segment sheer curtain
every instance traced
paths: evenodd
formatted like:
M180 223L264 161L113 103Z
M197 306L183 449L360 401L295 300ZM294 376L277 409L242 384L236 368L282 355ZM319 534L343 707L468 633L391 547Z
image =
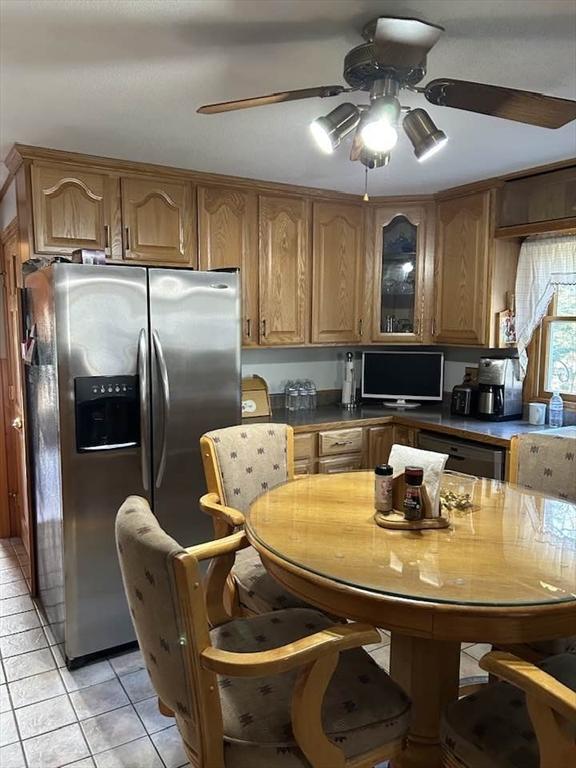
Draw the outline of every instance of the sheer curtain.
M556 286L562 284L576 284L576 235L559 235L557 236L540 236L528 238L522 244L519 257L515 294L516 308L516 329L518 350L522 375L526 373L527 359L526 349L534 332L546 314Z

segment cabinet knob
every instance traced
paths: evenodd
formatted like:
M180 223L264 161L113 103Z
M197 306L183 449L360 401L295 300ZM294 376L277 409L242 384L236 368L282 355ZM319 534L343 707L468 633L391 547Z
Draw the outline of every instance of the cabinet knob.
M248 318L246 320L246 336L249 338L251 338L251 320L252 319Z
M23 422L22 418L19 416L15 418L14 418L11 424L14 429L21 430L23 427Z

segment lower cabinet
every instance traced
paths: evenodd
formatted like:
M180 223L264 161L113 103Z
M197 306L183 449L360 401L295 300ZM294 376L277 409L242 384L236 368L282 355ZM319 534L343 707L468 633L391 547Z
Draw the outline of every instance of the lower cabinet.
M316 474L316 459L312 457L301 459L296 459L294 462L294 472L296 476L299 476L312 474Z
M413 447L417 447L417 438L418 430L416 429L401 425L393 425L393 444L398 444Z
M345 472L349 472L362 469L363 462L361 453L347 455L322 457L318 461L318 474L329 474Z
M391 448L394 442L394 427L389 424L367 428L368 442L368 453L367 468L373 468L378 465L387 463L388 461Z

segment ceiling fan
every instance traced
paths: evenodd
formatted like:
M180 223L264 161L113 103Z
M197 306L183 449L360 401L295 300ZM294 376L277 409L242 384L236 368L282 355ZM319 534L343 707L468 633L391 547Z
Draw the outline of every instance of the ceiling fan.
M320 149L328 154L339 146L343 138L355 130L350 159L359 160L369 169L388 165L391 150L398 140L397 125L403 114L402 125L412 145L417 159L422 161L438 151L447 141L446 134L437 128L429 114L420 107L414 109L401 105L398 96L403 89L423 94L430 103L483 114L548 128L558 128L576 118L576 101L548 96L538 93L449 78L434 79L422 88L417 85L425 76L427 55L445 30L440 26L410 18L379 17L368 23L361 32L365 42L352 49L345 57L343 76L349 87L334 85L280 92L258 97L205 105L196 110L203 114L213 114L296 100L318 97L324 98L357 91L370 92L370 104L358 105L348 102L340 104L328 114L313 121L310 128Z

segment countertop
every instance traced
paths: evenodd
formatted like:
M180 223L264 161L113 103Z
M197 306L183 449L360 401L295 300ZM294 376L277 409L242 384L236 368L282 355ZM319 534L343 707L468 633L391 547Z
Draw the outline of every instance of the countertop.
M519 434L550 429L548 427L532 425L523 420L517 420L497 422L482 421L474 418L453 416L443 407L420 407L413 409L398 410L380 406L359 406L351 411L338 405L325 405L309 411L288 411L283 408L274 408L270 418L244 419L244 423L267 422L278 422L290 424L296 432L318 431L331 426L341 428L357 426L367 426L392 422L414 428L454 435L465 439L488 443L508 448L511 438Z

